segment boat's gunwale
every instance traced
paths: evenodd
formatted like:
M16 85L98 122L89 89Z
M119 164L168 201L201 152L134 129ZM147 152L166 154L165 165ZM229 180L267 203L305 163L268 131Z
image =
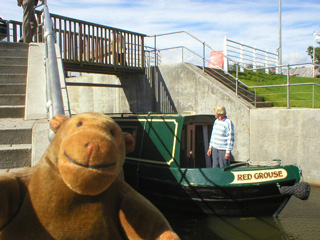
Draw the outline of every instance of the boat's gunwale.
M167 169L168 173L172 174L176 179L172 181L179 181L181 185L189 186L198 186L209 187L213 186L230 187L259 186L269 185L267 184L275 185L279 184L282 185L286 185L293 182L300 182L299 168L295 165L273 166L251 166L247 164L238 165L232 168L226 168L228 167L220 168L181 168L174 166L162 165L143 162L138 162L127 159L128 161L124 164L139 164L140 171L142 171L141 168L146 167L149 172L147 176L151 178L157 176L153 176L152 171L153 167L155 172L161 172ZM260 171L281 171L283 170L287 172L287 177L280 179L271 179L267 181L263 181L240 183L231 183L234 181L236 172L247 172L253 174ZM226 180L225 183L221 180Z

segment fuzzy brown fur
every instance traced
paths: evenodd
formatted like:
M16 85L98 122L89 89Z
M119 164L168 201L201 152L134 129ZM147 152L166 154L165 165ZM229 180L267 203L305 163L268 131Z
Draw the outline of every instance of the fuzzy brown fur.
M119 126L110 118L104 115L96 113L78 114L70 119L64 116L56 116L50 121L51 128L56 135L38 165L20 172L4 174L0 175L0 239L94 239L119 240L123 239L178 240L179 238L172 230L164 216L148 201L129 186L123 179L122 167L126 152L133 151L135 140L130 134L123 134Z

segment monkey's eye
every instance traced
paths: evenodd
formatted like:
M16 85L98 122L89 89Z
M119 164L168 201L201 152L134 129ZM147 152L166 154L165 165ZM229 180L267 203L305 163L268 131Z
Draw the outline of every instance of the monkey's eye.
M110 129L110 132L113 137L115 136L115 133L113 129Z
M82 121L80 121L77 123L77 127L83 126L81 125L83 124Z

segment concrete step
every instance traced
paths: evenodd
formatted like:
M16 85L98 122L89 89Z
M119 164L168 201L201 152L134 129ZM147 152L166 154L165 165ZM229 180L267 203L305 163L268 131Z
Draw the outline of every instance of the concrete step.
M31 144L31 141L32 129L36 121L32 120L27 120L27 121L21 118L8 118L6 119L0 119L0 126L1 136L3 136L0 140L0 145L4 145L23 144Z
M29 44L0 42L0 169L28 167L31 166L32 129L34 121L25 121L23 120L25 109L25 100L28 54Z
M17 43L7 42L1 41L0 44L0 50L5 49L24 49L22 50L28 49L29 45L30 44L21 43Z
M26 90L26 83L0 83L0 94L25 94Z
M31 166L31 144L20 144L16 145L0 145L0 168L2 169L15 168L26 167Z
M28 49L1 49L0 52L0 56L5 57L26 57L28 54Z
M271 102L257 102L256 105L257 108L272 107L273 107L273 103Z
M24 116L25 109L25 105L20 105L14 106L8 105L10 106L5 105L4 106L0 106L0 118L23 118Z
M16 65L12 64L10 65L0 65L0 72L3 74L14 74L12 73L17 74L22 74L27 73L27 65Z
M4 145L8 144L12 145L13 144L31 144L32 142L32 129L1 129L0 132L1 137L0 140L0 145Z
M24 105L25 103L25 94L0 94L0 105Z
M238 95L244 99L252 104L255 104L253 103L256 99L256 102L257 100L256 107L272 107L273 105L272 103L268 102L264 102L264 98L261 96L257 96L255 97L253 92L249 91L245 86L239 85L238 86ZM234 91L236 87L236 80L223 73L225 72L221 71L223 70L206 68L206 73L208 74L215 79Z
M17 65L27 65L27 57L20 57L10 56L8 57L4 56L0 56L0 65L10 65L8 64Z
M18 74L4 74L0 73L0 84L3 83L26 83L26 79L27 75L26 73Z

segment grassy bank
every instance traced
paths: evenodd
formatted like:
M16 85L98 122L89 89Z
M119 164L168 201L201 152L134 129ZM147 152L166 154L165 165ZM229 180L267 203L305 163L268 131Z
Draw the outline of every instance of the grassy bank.
M239 79L247 85L250 86L257 86L276 85L287 84L287 76L285 75L268 74L262 73L247 72L243 73L239 73ZM305 107L310 108L312 107L313 91L313 85L306 85L304 86L290 86L290 107ZM257 94L264 97L265 101L272 102L274 106L279 107L287 107L287 87L285 86L283 87L261 88L257 89ZM303 83L316 83L320 84L320 78L307 78L294 76L290 78L290 84ZM320 108L320 87L315 85L314 90L314 97L315 101L314 104L316 108ZM253 91L255 89L250 89Z

